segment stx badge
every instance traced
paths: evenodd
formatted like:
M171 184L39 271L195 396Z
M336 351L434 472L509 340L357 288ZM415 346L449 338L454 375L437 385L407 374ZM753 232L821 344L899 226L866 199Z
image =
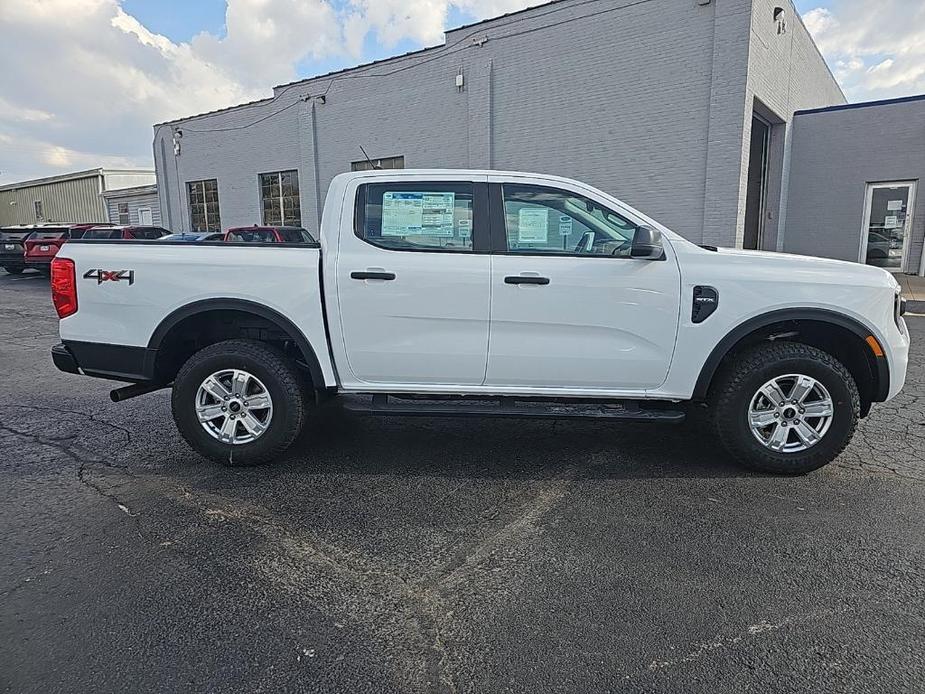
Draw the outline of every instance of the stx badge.
M126 279L129 285L134 284L134 270L121 270L111 271L99 269L92 269L83 274L83 279L95 279L99 285L106 281L111 281L118 282Z

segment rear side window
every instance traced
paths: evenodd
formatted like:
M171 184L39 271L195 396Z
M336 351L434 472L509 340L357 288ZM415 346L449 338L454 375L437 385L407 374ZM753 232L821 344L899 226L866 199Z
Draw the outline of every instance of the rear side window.
M474 191L472 183L437 183L415 182L404 184L388 183L362 185L358 192L356 228L356 236L373 245L391 250L415 250L469 252L473 250L472 236Z
M284 242L289 243L307 243L313 240L306 230L302 228L281 228L279 232Z

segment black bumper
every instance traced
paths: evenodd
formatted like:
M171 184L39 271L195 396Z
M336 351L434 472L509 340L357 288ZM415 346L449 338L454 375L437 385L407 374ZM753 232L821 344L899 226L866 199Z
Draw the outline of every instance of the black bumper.
M26 258L24 264L26 267L37 268L49 268L54 256L47 256L49 257Z
M0 252L0 266L25 266L25 262L23 253L4 252Z
M76 374L81 373L94 377L136 383L149 382L153 379L157 350L138 347L76 341L65 341L52 347L52 359L56 367L63 372Z
M64 344L59 344L52 347L52 358L56 368L64 372L75 374L79 374L79 366L74 356Z

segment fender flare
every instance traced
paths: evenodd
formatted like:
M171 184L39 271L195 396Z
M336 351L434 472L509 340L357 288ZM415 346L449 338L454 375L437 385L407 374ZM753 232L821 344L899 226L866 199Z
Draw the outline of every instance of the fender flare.
M287 317L275 310L258 303L242 299L228 298L216 298L197 301L178 308L165 317L153 332L147 346L145 372L152 379L155 374L155 362L158 351L165 338L175 326L185 319L198 314L216 310L234 310L252 314L269 321L291 337L296 343L302 354L316 388L324 388L325 380L316 352L301 330Z
M869 336L873 335L873 331L857 320L832 310L816 308L795 308L776 310L748 319L728 332L713 349L701 368L692 396L693 400L702 400L706 398L711 383L720 364L730 351L746 336L760 329L776 323L791 321L808 320L826 323L849 330L863 341ZM871 400L879 402L886 400L889 391L890 377L888 361L885 356L871 360L875 382Z

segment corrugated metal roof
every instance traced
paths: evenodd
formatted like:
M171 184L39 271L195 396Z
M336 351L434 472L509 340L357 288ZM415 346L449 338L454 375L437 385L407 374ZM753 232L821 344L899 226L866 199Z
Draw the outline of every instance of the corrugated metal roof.
M52 184L61 182L93 177L104 176L112 174L128 174L137 173L154 174L154 169L113 169L97 168L87 170L63 174L0 185L0 191L5 191L36 186Z
M112 199L122 197L127 197L136 195L157 194L157 184L150 185L136 186L134 187L105 190L100 193L105 199Z

